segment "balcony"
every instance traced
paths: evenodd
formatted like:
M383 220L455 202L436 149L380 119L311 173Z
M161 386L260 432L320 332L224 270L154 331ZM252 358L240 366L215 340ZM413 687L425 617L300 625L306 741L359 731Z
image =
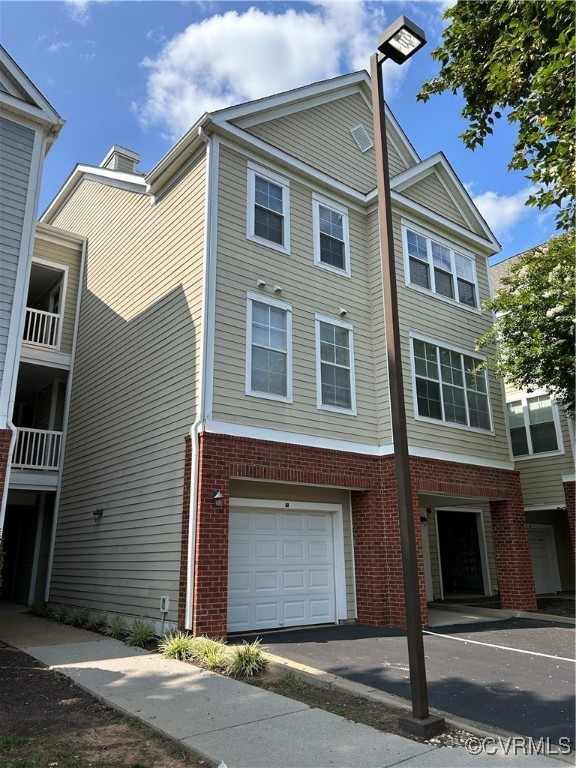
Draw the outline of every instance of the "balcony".
M59 431L24 428L17 428L17 437L12 462L13 469L44 471L58 471L60 467L60 458L63 432Z
M52 312L27 307L23 339L25 343L56 350L58 348L59 330L61 319L60 315Z

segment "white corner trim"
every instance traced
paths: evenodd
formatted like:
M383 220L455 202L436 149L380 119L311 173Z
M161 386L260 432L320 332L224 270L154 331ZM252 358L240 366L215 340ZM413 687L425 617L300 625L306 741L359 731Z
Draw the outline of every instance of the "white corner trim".
M575 482L576 482L576 474L569 474L565 475L562 475L562 483Z

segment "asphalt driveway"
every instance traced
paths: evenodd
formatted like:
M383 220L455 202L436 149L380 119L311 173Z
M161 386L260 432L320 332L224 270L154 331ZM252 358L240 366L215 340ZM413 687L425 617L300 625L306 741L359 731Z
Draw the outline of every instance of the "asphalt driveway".
M555 744L562 737L570 738L573 749L575 742L575 701L574 626L527 619L502 620L438 626L425 631L424 639L430 707L507 731L538 738L548 738ZM405 698L410 699L406 634L400 630L345 625L267 633L262 636L263 644L274 654Z

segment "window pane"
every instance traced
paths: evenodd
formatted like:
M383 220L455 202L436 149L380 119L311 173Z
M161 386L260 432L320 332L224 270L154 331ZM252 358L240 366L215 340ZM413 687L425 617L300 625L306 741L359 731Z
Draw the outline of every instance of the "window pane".
M417 378L416 383L418 412L420 416L428 417L441 420L442 418L442 409L440 399L440 387L439 383Z
M491 425L489 412L487 395L476 392L467 391L467 393L469 410L470 426L485 429L490 429Z
M466 375L466 389L486 393L487 389L485 371L481 370L478 370L483 363L483 361L469 356L464 356L464 367Z
M283 243L283 217L279 214L268 211L257 206L255 208L254 234L263 239L282 245Z
M436 292L441 295L446 296L450 298L454 298L453 283L452 275L435 268L434 272Z
M410 272L410 282L416 285L429 289L430 287L430 280L428 264L417 260L414 258L410 258L409 262Z
M440 353L441 373L443 382L463 387L464 383L461 362L461 354L441 348Z
M462 303L475 308L477 306L476 299L476 293L474 285L459 278L457 281L458 285L458 300Z
M458 253L454 254L456 273L457 277L463 278L469 282L474 283L474 274L473 261L470 259Z
M287 311L259 302L252 301L252 350L251 391L287 397Z
M549 422L530 426L530 432L532 441L533 453L540 453L552 451L556 451L558 447L556 432L555 426L553 422Z
M261 177L256 176L255 181L255 201L256 205L281 214L282 212L282 195L283 191L281 187Z
M287 324L287 314L285 310L276 307L270 306L268 308L269 312L270 324L271 328L281 330L286 330Z
M551 400L549 396L539 396L541 397L530 398L528 401L528 414L530 424L540 424L553 421L553 417Z
M345 269L344 248L344 242L332 238L325 234L320 234L320 260L321 262L339 269Z
M447 421L467 425L466 406L464 390L444 384L442 388L442 392L444 400L444 404L445 420Z
M417 375L425 376L435 380L439 379L437 359L435 346L416 340L414 342L415 368Z
M510 430L511 443L513 456L529 455L529 450L525 426L520 427L511 427Z
M407 230L407 243L409 255L421 260L426 261L428 260L427 251L426 238L412 231Z
M264 349L257 347L253 347L252 354L252 377L251 390L286 397L287 395L287 381L286 354Z
M343 216L339 213L323 206L319 206L319 212L320 232L326 234L330 237L340 240L344 240L343 227Z
M433 260L434 266L448 272L452 271L450 256L450 250L447 248L433 241L431 243Z
M523 406L521 401L516 401L508 404L508 410L509 426L512 428L525 428L524 420L523 411Z

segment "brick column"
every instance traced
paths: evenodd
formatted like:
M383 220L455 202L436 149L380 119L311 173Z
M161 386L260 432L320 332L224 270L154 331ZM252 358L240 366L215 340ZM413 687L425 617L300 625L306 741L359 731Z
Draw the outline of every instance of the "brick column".
M8 465L12 432L8 429L0 429L0 504L3 497L8 475Z
M501 604L502 608L529 611L537 610L531 559L527 534L527 529L519 481L517 479L518 491L510 498L505 500L491 501L490 505L492 514L493 536Z
M575 493L576 483L573 481L563 482L564 491L566 502L566 509L569 527L571 536L573 553L576 549L575 517Z
M381 626L390 624L390 594L386 562L389 543L385 536L383 502L381 495L375 489L369 492L355 491L351 494L353 527L356 595L358 623L370 626Z

